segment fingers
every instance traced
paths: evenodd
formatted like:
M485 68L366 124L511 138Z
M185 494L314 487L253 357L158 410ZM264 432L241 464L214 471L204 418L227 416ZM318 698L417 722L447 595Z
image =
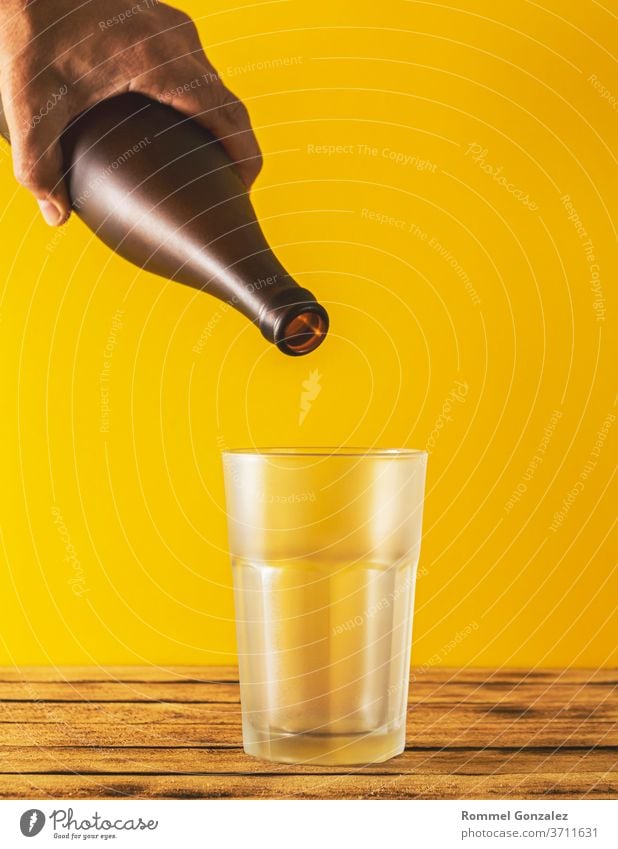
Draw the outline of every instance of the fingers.
M188 15L178 10L171 10L182 47L170 78L170 72L163 73L150 70L131 82L131 88L169 105L206 127L220 140L236 167L240 177L249 189L262 169L262 155L245 106L223 83L203 51L195 23Z
M65 222L70 214L70 204L62 175L62 156L59 142L51 144L47 149L41 151L39 145L33 145L26 140L18 140L13 149L13 164L16 180L34 195L44 219L49 226L57 226Z
M234 163L243 182L249 189L262 169L262 155L250 122L249 114L244 104L219 82L199 89L172 95L167 102L180 112L193 118L212 132L221 142Z
M8 95L5 104L5 115L11 139L13 168L17 181L34 195L44 219L49 226L56 226L65 222L70 214L70 204L62 173L62 153L59 142L59 138L65 123L63 115L47 116L45 127L42 122L33 125L25 104L21 103L17 110Z

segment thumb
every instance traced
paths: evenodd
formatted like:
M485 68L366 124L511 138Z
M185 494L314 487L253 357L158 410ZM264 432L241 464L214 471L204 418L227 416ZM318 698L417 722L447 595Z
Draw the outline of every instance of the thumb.
M46 223L50 226L58 226L66 220L67 215L63 210L61 206L50 199L47 198L43 199L36 199L41 213Z
M70 202L62 174L62 151L57 139L43 147L41 138L34 141L31 137L13 141L13 164L16 180L34 195L44 219L49 226L56 226L65 222L70 214Z
M70 202L64 182L62 171L63 158L59 139L70 116L64 98L55 104L53 110L44 115L41 111L36 112L31 97L31 91L19 85L19 81L9 77L2 87L2 104L12 147L13 170L17 181L33 194L47 223L53 226L64 222L70 215Z

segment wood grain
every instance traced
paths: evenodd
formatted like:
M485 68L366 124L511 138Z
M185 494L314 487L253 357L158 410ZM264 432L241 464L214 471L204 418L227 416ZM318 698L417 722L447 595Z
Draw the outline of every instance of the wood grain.
M0 798L145 798L169 798L334 799L548 799L571 798L605 799L614 797L617 785L604 774L589 773L574 775L548 772L542 775L510 776L418 776L405 774L377 776L222 776L213 775L193 776L169 776L117 777L85 776L73 777L49 775L43 776L0 776Z
M0 682L33 681L65 682L70 681L134 681L138 683L152 681L238 682L238 669L232 666L203 667L189 666L155 667L127 666L67 666L61 667L43 666L0 667ZM520 683L552 683L556 681L567 683L618 683L618 669L585 669L581 668L537 669L504 668L496 669L431 667L426 669L422 667L411 670L411 682L423 680L438 684L457 682L488 684L493 682Z
M67 682L29 681L0 682L0 702L55 701L77 702L90 701L114 701L217 702L239 703L238 682L132 681L91 681L79 680ZM454 700L493 704L504 703L521 704L523 692L530 706L541 698L544 705L567 705L574 703L589 704L590 696L588 688L594 686L594 697L599 703L616 692L616 684L601 682L586 683L565 680L544 682L531 681L526 683L497 681L478 682L454 680L446 682L415 681L410 686L410 703L415 704L426 702L452 704Z
M407 750L386 764L371 764L358 768L274 764L247 757L242 750L239 695L236 668L31 667L0 669L0 798L325 798L615 798L618 794L618 713L615 670L413 670L410 695Z
M136 746L123 748L105 747L47 747L35 748L7 747L0 751L0 774L17 773L43 774L58 773L141 775L146 774L233 774L262 775L350 774L350 767L278 764L246 757L240 747L149 748ZM543 773L550 769L557 772L611 773L617 766L615 749L608 747L595 749L453 749L407 749L403 754L384 763L367 765L353 769L354 774L395 774L482 775Z

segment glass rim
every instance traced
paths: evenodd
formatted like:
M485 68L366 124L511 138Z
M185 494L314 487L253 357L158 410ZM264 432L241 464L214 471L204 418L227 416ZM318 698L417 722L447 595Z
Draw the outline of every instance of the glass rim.
M396 448L341 447L295 447L232 448L220 450L223 455L232 455L261 457L278 456L285 457L289 456L298 457L356 457L406 459L414 457L428 457L428 451L418 449Z

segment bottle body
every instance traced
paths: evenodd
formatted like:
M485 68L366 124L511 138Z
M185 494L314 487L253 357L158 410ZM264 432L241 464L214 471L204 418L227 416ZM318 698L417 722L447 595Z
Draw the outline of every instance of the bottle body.
M65 178L74 210L100 239L131 263L166 278L203 290L231 304L258 326L265 337L291 356L307 353L319 344L328 330L328 316L309 291L298 286L272 252L262 232L247 193L223 147L209 131L172 108L136 93L125 93L96 104L70 124L62 136Z

